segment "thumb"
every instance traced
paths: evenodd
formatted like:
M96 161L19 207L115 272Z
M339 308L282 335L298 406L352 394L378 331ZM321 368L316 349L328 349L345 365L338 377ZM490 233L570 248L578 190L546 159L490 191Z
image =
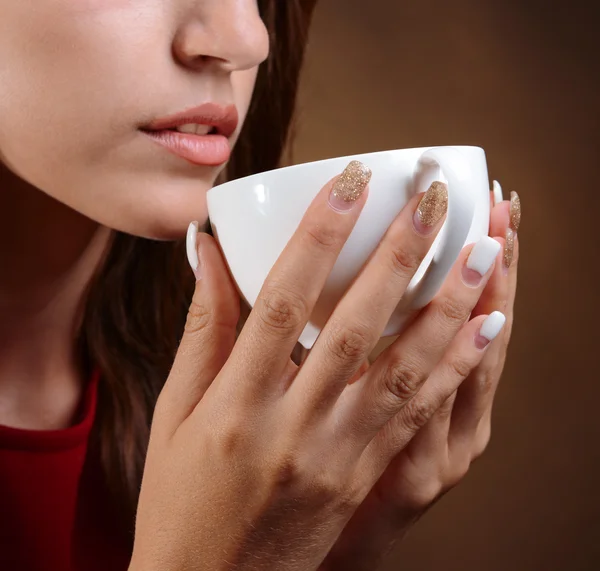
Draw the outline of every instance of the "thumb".
M198 231L198 224L193 221L188 230L187 243L188 259L196 277L196 286L188 313L183 336L169 376L161 393L155 417L161 417L172 432L190 415L228 359L236 340L236 327L240 313L240 299L218 245L212 236Z

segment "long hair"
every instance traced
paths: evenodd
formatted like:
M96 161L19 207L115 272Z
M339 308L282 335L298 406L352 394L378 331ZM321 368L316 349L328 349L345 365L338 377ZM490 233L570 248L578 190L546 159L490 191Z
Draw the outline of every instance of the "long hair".
M88 369L99 368L101 375L98 391L98 403L91 447L97 447L106 483L129 534L133 528L153 411L159 393L169 373L182 333L194 285L193 276L186 262L184 242L162 242L143 239L114 231L104 258L91 282L83 303L79 336L81 351ZM259 0L260 13L270 33L271 51L268 60L261 65L249 113L224 176L229 180L279 166L290 132L311 12L316 0Z

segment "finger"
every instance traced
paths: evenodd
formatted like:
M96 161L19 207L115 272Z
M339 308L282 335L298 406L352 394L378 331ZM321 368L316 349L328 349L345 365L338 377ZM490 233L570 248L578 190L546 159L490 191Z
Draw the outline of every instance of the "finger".
M490 236L495 237L503 242L502 273L505 278L500 280L500 276L495 274L490 281L488 287L503 289L504 293L497 289L490 298L485 291L480 302L480 306L475 308L474 314L483 313L488 313L494 309L498 309L504 312L507 318L507 322L503 333L505 344L498 343L488 354L485 359L497 359L502 367L512 327L517 280L518 244L516 230L520 223L520 200L516 192L511 192L511 201L505 201L498 204L492 209L490 228Z
M492 203L491 201L492 206L499 204L504 200L503 197L502 187L498 181L494 180L493 182L492 195Z
M445 355L419 391L398 414L391 418L367 446L360 459L360 473L366 472L369 477L378 477L396 454L405 448L415 436L430 420L443 404L458 388L469 373L480 361L490 343L498 334L505 317L498 312L487 316L479 316L466 323L453 339Z
M248 391L255 396L272 393L275 385L281 382L280 376L288 369L291 353L313 310L314 306L331 271L365 204L368 184L371 174L370 169L358 161L352 161L339 177L329 182L317 195L304 215L298 227L269 273L260 291L258 297L234 348L230 362L234 372L238 373L240 380L236 388L241 394Z
M504 343L496 343L487 353L482 365L483 369L494 363L496 368L501 371L503 367L513 319L513 309L516 290L516 271L518 252L515 248L516 237L511 220L515 221L515 196L520 209L520 202L516 193L512 193L513 198L512 202L505 201L498 204L492 209L490 229L490 234L503 244L502 266L502 272L495 271L478 304L474 310L473 315L488 313L496 309L501 311L507 316L507 323L503 330ZM520 214L517 220L517 227L520 220Z
M489 280L471 315L473 317L484 314L488 314L495 310L501 311L506 315L508 311L509 281L504 264L505 255L504 254L506 242L505 238L495 237L494 239L500 244L501 248L499 259ZM487 362L497 359L499 354L498 345L494 345L486 354L485 358Z
M196 286L188 314L182 339L169 376L160 395L155 414L174 431L191 413L203 396L226 361L235 342L236 326L240 311L239 297L214 238L204 233L197 233L197 223L192 223L188 231L188 257L197 277Z
M507 319L503 332L503 343L495 342L501 347L499 360L499 366L503 368L506 358L514 321L514 307L517 289L518 273L518 266L520 254L520 246L518 238L515 232L513 246L512 262L508 270L508 289L506 315ZM498 387L498 383L500 375L499 375L495 386L488 397L489 404L480 422L477 430L476 445L476 455L482 452L488 442L491 431L491 424L492 408L496 391Z
M491 398L497 385L503 367L504 336L499 336L487 350L480 363L460 386L454 406L449 437L450 445L454 447L469 448L473 444L479 423L486 409L491 403ZM504 276L503 265L498 262L473 312L472 317L490 314L495 311L502 311L506 316L506 311L508 291L508 276ZM496 238L503 247L504 239Z
M513 191L511 195L509 214L509 228L506 235L507 243L507 248L505 252L505 258L511 263L504 263L508 268L508 282L507 325L504 332L505 340L507 345L511 335L514 318L514 306L517 288L517 277L520 252L518 236L518 230L520 226L521 216L521 203L519 195Z
M496 341L488 352L480 368L485 371L494 365L496 372L490 376L495 378L495 384L489 392L489 400L491 405L505 361L514 319L514 304L516 295L519 249L518 240L514 228L518 228L520 221L520 201L518 195L513 192L511 202L506 201L496 206L493 210L492 216L491 233L495 236L505 236L504 240L497 238L503 244L502 267L502 273L495 272L487 286L493 289L483 294L479 305L474 309L474 314L483 313L489 313L495 309L502 311L506 316L507 321L503 331L503 342Z
M362 393L356 398L342 401L346 406L350 403L350 410L344 411L345 432L358 444L365 446L389 419L396 415L417 393L431 372L442 358L451 342L467 320L490 276L500 250L500 243L484 235L476 244L464 248L437 296L418 316L396 341L384 350L366 373Z
M449 437L451 448L469 449L475 445L479 425L488 408L491 407L504 364L508 339L504 335L491 345L481 362L461 385L455 403ZM490 232L501 244L503 249L502 264L497 264L491 277L480 299L473 312L472 316L491 313L496 310L502 311L508 318L512 312L508 307L508 301L510 285L508 271L512 261L512 249L507 256L507 248L512 248L512 243L498 235L505 236L507 231L512 232L508 227L510 220L510 203L502 202L492 209Z
M385 327L403 295L408 285L430 248L442 224L447 208L447 186L435 181L426 193L413 197L392 223L377 248L352 285L338 304L319 336L287 396L292 403L301 400L306 404L301 408L309 415L323 414L327 412L378 342Z
M497 202L496 207L492 209L490 228L490 236L504 236L503 272L507 289L505 305L506 324L503 329L503 342L496 340L486 355L482 363L473 373L475 378L464 383L462 388L466 388L467 383L473 385L473 390L479 389L485 396L487 403L483 414L476 426L474 437L472 433L476 418L471 419L471 428L461 430L464 437L453 436L454 443L467 442L469 433L472 440L473 453L475 457L482 453L487 445L491 431L491 423L492 407L506 358L509 343L514 319L514 306L517 283L517 273L519 254L519 243L516 233L519 227L521 218L521 208L520 199L517 193L511 192L510 201ZM455 410L467 409L469 405L459 405ZM494 372L489 369L492 362L495 368ZM481 308L482 312L488 312L490 308ZM464 411L460 415L468 416L468 412ZM500 197L502 192L499 184L495 183L500 190Z
M510 215L510 204L507 200L495 205L491 211L489 235L492 237L505 237L506 229L509 225Z

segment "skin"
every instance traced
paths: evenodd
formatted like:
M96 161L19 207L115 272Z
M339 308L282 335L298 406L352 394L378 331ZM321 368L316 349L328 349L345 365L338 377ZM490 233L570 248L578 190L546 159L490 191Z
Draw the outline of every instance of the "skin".
M505 314L507 321L502 331L486 350L480 362L469 373L461 384L403 450L396 454L381 477L354 514L321 567L320 571L343 569L351 571L364 571L378 569L385 561L387 556L415 522L443 496L466 476L472 463L484 453L490 441L493 402L505 363L513 325L519 255L519 241L515 237L513 261L508 268L498 260L489 281L472 313L472 319L499 309ZM490 235L504 245L506 232L509 225L510 202L502 201L492 208L490 223ZM392 421L381 438L383 447L389 447L394 428ZM439 382L444 375L443 367L438 367L427 382ZM360 380L370 366L368 359L354 378Z
M165 151L138 131L140 125L209 101L236 105L241 121L230 142L235 143L249 105L259 64L268 56L268 36L253 0L226 0L203 2L160 0L47 0L2 3L0 10L0 169L0 240L12 246L0 250L0 313L0 422L26 428L60 428L68 425L80 398L81 382L78 362L71 340L77 306L109 236L108 227L156 239L182 238L191 219L207 219L205 194L223 168L196 166Z
M461 269L470 248L466 248L454 269L453 280L432 303L432 313L451 295L463 295L462 304L474 312L441 328L426 314L419 333L413 326L368 368L368 346L344 363L341 374L327 367L339 359L335 353L342 327L366 327L371 349L381 334L389 307L362 308L373 283L388 284L398 296L411 275L365 273L336 315L338 327L323 333L300 370L288 358L309 310L368 194L350 214L341 215L326 207L329 185L320 193L266 284L238 342L233 343L240 302L215 242L207 234L199 237L201 258L209 266L206 279L199 281L182 346L158 404L141 496L132 569L198 562L197 545L213 545L212 557L250 552L260 538L275 551L259 549L265 565L279 568L370 569L432 503L459 480L487 444L493 397L506 356L516 284L516 263L503 273L501 257L476 289L461 285ZM76 311L112 228L155 239L181 238L190 220L206 221L205 193L213 184L221 169L191 165L148 142L137 128L146 122L207 101L236 104L241 120L246 116L258 66L268 55L268 38L253 0L81 0L31 0L3 4L0 10L0 240L11 247L0 250L0 424L45 430L69 426L84 385L72 340ZM409 357L417 339L422 346L436 345L441 351L428 355L414 392L401 400L385 392L388 365ZM399 239L418 258L426 252L435 234L422 238L412 230L411 216L418 203L415 197L395 224L396 238L380 247L380 259L387 264ZM474 350L473 339L486 314L496 309L506 312L508 326L485 351ZM305 301L302 311L285 328L274 327L267 300L290 304L275 282ZM302 471L275 490L272 485L296 461L289 452L302 450L307 458L329 460L310 464L330 486L312 487L314 472ZM250 477L265 494L259 501L272 520L254 520L258 506L247 498L241 511L236 481L246 484ZM502 202L492 212L492 233L502 242L508 222L508 202ZM433 416L417 425L411 415L419 398L428 402ZM216 546L213 531L225 515L230 530ZM331 228L324 248L306 240L323 228ZM277 449L257 463L274 433L281 434ZM214 444L222 453L211 459L192 453ZM286 535L271 522L294 522L294 535ZM290 516L288 502L301 499L307 507ZM449 374L457 360L469 368L464 376ZM358 323L366 315L378 315L381 323ZM243 470L238 474L231 467L232 451ZM249 445L240 449L233 445L242 436ZM215 509L213 498L218 493L223 502ZM338 451L337 462L330 462L332 449ZM231 470L225 486L222 470Z

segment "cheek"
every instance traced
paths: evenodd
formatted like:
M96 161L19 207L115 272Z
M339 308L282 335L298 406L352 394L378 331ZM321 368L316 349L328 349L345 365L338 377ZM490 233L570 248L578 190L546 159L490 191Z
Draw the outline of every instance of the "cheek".
M36 10L31 10L31 2L0 0L0 160L24 180L85 215L105 225L138 235L169 238L181 236L191 219L203 219L206 215L203 194L212 184L217 173L212 169L171 168L170 163L154 160L136 128L143 122L189 103L191 99L189 79L172 62L171 42L176 15L171 0L35 0ZM232 73L233 97L242 123L248 112L258 68Z
M166 89L156 85L173 83L167 75L170 68L169 33L168 3L143 0L36 0L36 10L31 10L31 2L12 2L0 19L0 158L17 176L88 216L106 224L128 229L128 206L138 199L133 195L149 185L145 174L149 162L130 145L135 139L141 114L155 111L157 101L163 101ZM126 212L120 220L114 220L109 211ZM155 192L155 203L162 197Z
M90 146L95 140L103 145L102 134L114 133L123 116L123 110L140 94L134 88L133 72L139 72L142 84L147 73L139 53L146 37L165 37L164 30L148 28L160 21L158 15L135 9L142 1L108 0L86 0L75 2L63 0L38 0L34 11L24 6L11 8L9 16L0 27L0 51L3 55L0 65L0 149L5 153L15 152L17 161L28 149L40 151L46 148L54 151L47 154L49 158L64 153L78 155L83 149L94 151ZM130 61L134 56L137 61L137 66Z

